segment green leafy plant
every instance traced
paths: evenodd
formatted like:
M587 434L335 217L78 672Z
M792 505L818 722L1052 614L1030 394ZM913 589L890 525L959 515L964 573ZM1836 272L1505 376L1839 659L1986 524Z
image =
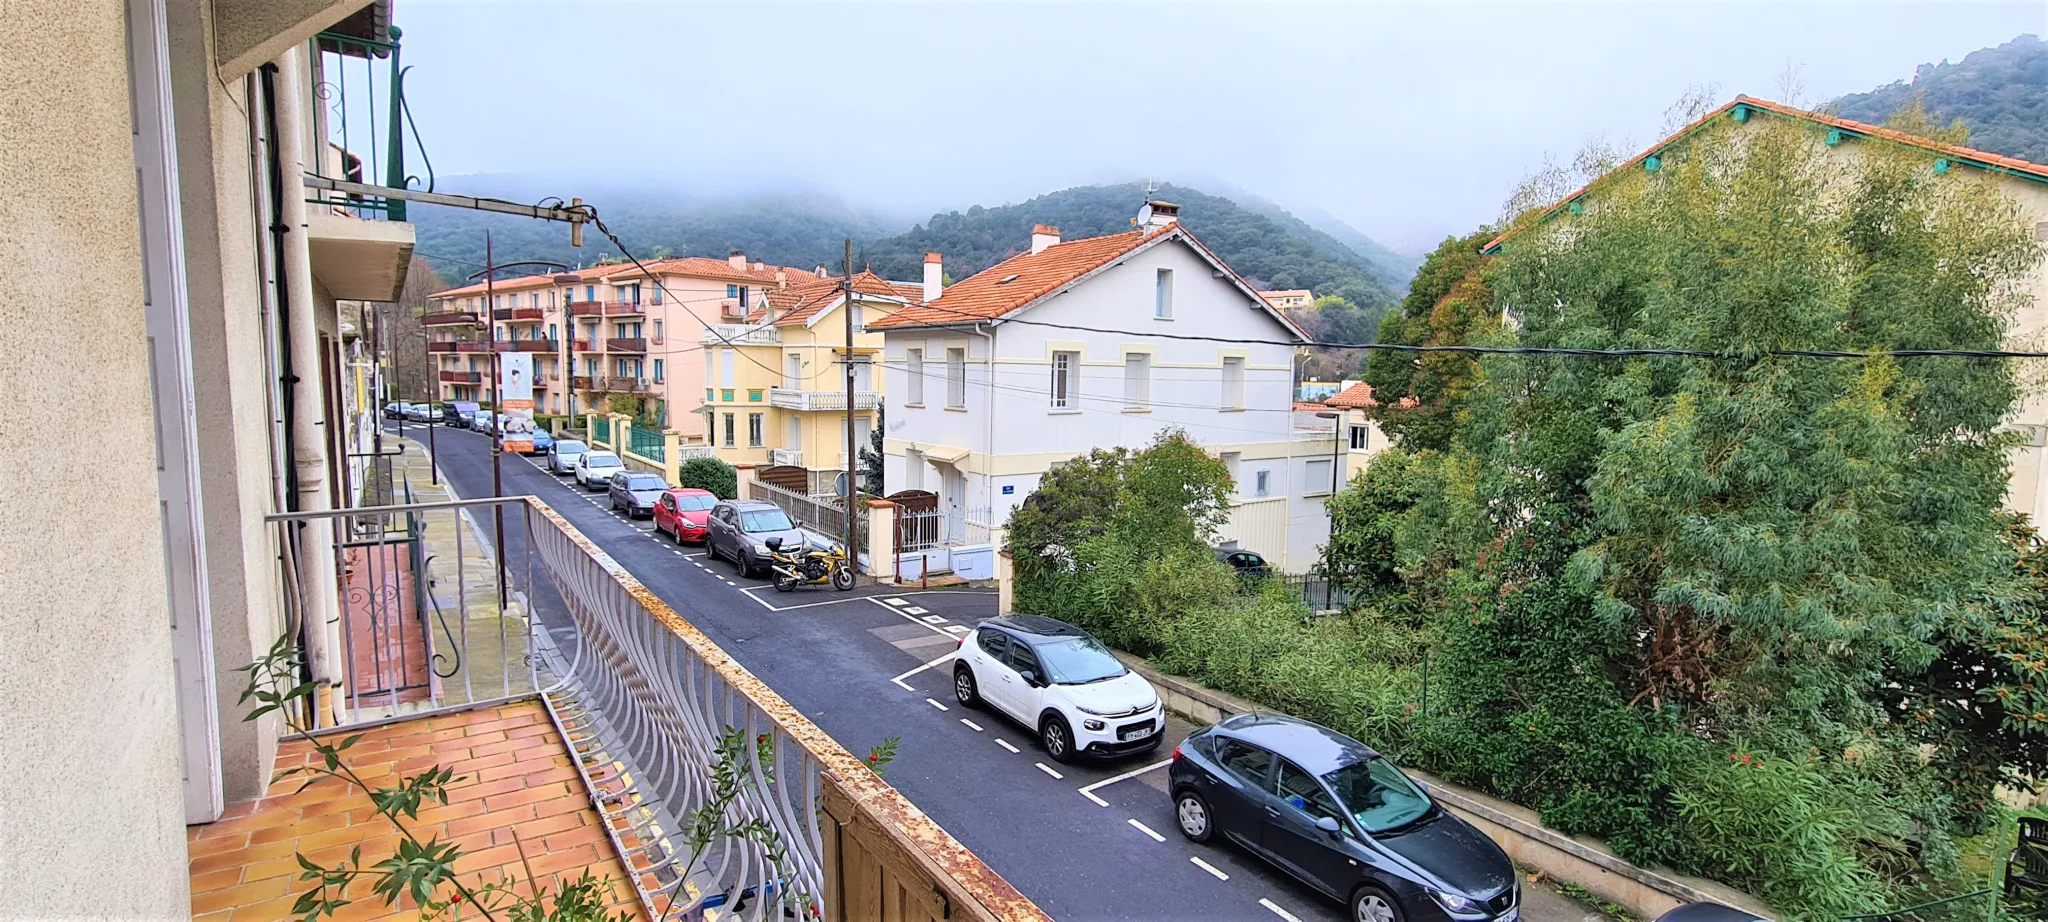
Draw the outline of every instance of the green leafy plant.
M878 775L884 774L887 765L895 759L901 737L887 737L864 757L864 763Z
M693 458L683 463L678 470L679 487L705 489L721 499L736 499L738 480L736 468L726 462L713 458Z

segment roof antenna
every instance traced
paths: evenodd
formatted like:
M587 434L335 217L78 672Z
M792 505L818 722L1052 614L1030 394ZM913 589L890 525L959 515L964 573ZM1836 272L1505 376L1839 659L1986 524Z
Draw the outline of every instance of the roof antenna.
M1140 205L1149 205L1152 201L1154 195L1160 187L1159 183L1148 177L1144 182L1143 194L1144 200ZM1134 227L1139 223L1137 217L1130 218L1130 222Z

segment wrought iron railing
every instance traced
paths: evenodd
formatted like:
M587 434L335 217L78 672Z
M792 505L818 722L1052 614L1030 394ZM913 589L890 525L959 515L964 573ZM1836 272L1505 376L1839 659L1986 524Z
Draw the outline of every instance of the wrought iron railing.
M391 26L387 42L331 32L318 33L320 80L315 93L324 109L328 136L320 139L323 150L315 168L321 177L401 189L420 188L430 192L435 185L431 162L420 140L403 91L407 67L400 65L400 28ZM406 201L395 198L381 198L323 191L309 200L360 217L406 221ZM426 172L423 177L409 173L406 167L408 141Z

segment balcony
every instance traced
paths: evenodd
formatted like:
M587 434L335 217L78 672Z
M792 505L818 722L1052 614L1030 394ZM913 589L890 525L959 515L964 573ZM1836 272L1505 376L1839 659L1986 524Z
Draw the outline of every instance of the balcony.
M420 325L427 326L460 325L465 326L479 325L480 319L476 313L464 311L443 311L423 314L419 319Z
M606 343L606 350L614 352L643 353L647 351L648 342L647 338L607 338Z
M638 393L647 391L649 387L647 379L634 377L611 376L600 378L596 389L612 392Z
M499 341L494 344L496 352L549 353L557 351L558 345L556 340L541 339L539 340L509 340Z
M645 305L641 302L604 302L604 316L632 316L645 314Z
M599 301L571 302L568 307L571 316L603 316L605 304Z
M455 341L428 341L425 348L428 353L454 353L461 344Z
M846 393L842 391L805 391L781 388L771 388L769 392L770 405L780 408L801 411L846 411ZM854 410L872 410L880 404L880 394L870 391L855 391L854 396Z
M771 449L770 454L771 464L779 466L789 466L802 467L802 454L801 450L777 449Z
M444 383L467 384L482 384L483 376L482 372L466 371L440 371L439 380Z
M270 518L281 534L310 528L345 530L350 539L339 582L320 597L294 583L299 609L333 613L330 630L350 639L346 677L319 676L335 689L333 710L316 719L295 697L283 711L294 727L317 725L312 738L330 744L361 734L338 758L358 777L389 787L437 767L450 773L445 804L432 797L404 825L407 835L460 848L455 881L435 888L436 900L507 877L550 884L588 872L612 887L607 911L644 919L877 919L886 905L892 919L1039 922L1048 918L995 872L537 498L519 497L282 514ZM301 791L302 777L279 778L262 799L231 807L222 820L188 830L193 918L279 919L319 882L301 879L302 860L334 867L358 848L364 868L396 851L394 827L361 791L319 776ZM468 537L465 518L499 516L526 538L501 557ZM358 879L342 918L410 918L413 904L387 907ZM311 740L294 737L279 747L278 770L323 765ZM675 832L706 807L725 814L699 849ZM458 638L427 629L426 594L468 628ZM512 584L514 603L500 610L497 593L461 590L495 571ZM715 772L758 780L717 801L708 781ZM741 912L727 902L747 888L770 897ZM574 652L566 656L550 642L555 632L574 634Z
M590 390L598 388L597 382L603 379L591 376L570 376L570 387L579 390Z
M702 345L779 345L779 331L771 325L727 324L711 324L706 327L700 339Z
M480 353L488 351L488 343L480 341L463 341L457 343L454 351L462 353Z
M542 309L531 307L524 308L498 308L493 311L493 319L499 321L542 321L544 317Z
M571 339L571 351L582 352L596 351L596 344L594 340L590 339Z

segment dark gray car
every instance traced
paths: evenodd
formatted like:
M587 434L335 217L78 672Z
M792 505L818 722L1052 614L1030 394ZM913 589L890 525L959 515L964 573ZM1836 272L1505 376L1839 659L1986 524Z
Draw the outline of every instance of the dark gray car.
M609 480L608 497L612 511L625 511L631 519L644 515L652 516L656 503L669 486L661 475L642 472L624 471L613 475Z
M779 538L784 548L801 547L808 539L780 507L768 502L732 500L719 503L708 516L708 553L714 558L722 556L733 561L742 575L750 576L768 565L769 553L766 543L770 538Z

